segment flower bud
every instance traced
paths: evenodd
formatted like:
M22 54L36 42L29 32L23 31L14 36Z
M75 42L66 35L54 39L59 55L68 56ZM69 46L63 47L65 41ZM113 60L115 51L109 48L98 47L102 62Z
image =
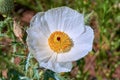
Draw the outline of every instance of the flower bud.
M0 0L0 14L10 14L12 11L14 7L14 1L12 0Z

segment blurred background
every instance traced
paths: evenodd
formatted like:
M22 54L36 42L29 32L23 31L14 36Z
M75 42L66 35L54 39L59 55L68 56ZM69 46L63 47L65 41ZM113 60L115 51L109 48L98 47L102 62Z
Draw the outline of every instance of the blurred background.
M57 75L60 79L61 80L109 80L119 80L120 78L120 0L0 0L0 80L55 80L51 74L53 74L54 73L50 71L46 71L43 69L39 68L37 61L29 54L26 43L26 30L29 26L30 19L38 12L43 12L48 10L49 9L62 6L67 6L78 11L78 12L83 13L86 19L85 22L86 25L90 25L94 30L95 37L94 41L93 50L85 57L78 61L73 63L74 66L71 72L58 74Z

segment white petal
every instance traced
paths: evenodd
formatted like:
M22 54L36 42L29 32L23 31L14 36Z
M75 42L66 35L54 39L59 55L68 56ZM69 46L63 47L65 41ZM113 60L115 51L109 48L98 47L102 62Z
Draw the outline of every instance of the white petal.
M58 73L63 72L67 72L71 71L72 67L72 63L70 62L59 62L61 63L56 62L57 54L55 52L48 61L44 61L40 62L39 61L40 67L43 67L51 70Z
M52 52L48 45L48 38L47 38L50 34L49 29L46 23L46 22L43 17L44 13L39 13L35 15L32 19L30 23L30 27L31 28L27 29L27 35L28 33L27 40L28 47L30 51L38 61L46 60L47 59L52 55L51 52Z
M27 44L28 44L28 47L30 51L34 56L37 59L37 61L42 61L50 58L49 57L51 57L52 54L51 53L52 53L52 50L49 48L49 46L47 45L47 42L45 40L39 39L39 37L35 37L35 36L34 37L32 36L27 37ZM31 38L32 37L32 38Z
M35 28L30 28L27 30L28 36L27 35L28 48L30 45L33 49L34 47L34 51L37 47L41 47L48 46L47 39L38 29L34 27Z
M30 25L30 29L31 27L34 28L36 27L37 31L40 31L44 36L48 38L50 34L50 31L47 23L44 16L44 12L40 12L36 14L31 20Z
M86 26L86 31L78 37L77 36L75 43L74 41L74 45L70 51L66 53L60 54L58 54L58 56L57 61L60 62L77 61L76 60L80 59L88 54L88 52L92 50L92 47L94 35L93 31L90 27Z
M46 13L45 11L45 18L49 26L51 32L53 32L57 30L59 31L63 31L67 33L68 33L71 38L75 38L84 31L84 20L83 15L74 10L70 9L72 8L64 7L60 7L58 8L52 9L47 11Z

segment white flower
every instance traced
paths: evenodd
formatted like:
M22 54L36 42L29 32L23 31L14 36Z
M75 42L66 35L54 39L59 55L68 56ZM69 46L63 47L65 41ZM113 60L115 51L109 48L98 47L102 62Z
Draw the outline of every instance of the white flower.
M30 23L30 27L31 28L27 29L28 36L27 37L27 42L29 50L34 56L39 63L40 67L43 67L51 70L58 73L63 72L67 72L71 70L72 66L72 62L82 58L83 57L88 54L88 52L92 50L92 47L94 35L93 30L88 26L84 25L84 16L76 11L71 9L72 8L64 7L58 7L60 8L55 8L47 11L45 12L40 12L35 15L32 19Z

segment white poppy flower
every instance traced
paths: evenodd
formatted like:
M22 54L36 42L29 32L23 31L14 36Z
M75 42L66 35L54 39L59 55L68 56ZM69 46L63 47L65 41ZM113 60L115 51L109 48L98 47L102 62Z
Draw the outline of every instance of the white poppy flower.
M66 72L71 71L72 67L72 62L80 59L86 55L88 54L88 52L92 50L92 47L94 35L93 31L91 28L91 27L84 25L84 16L76 11L71 9L72 8L64 7L59 7L47 11L45 12L40 12L35 15L32 19L30 23L30 27L31 28L27 29L28 36L27 37L27 42L29 50L34 56L39 63L40 67L43 67L51 70L58 73L62 72Z

